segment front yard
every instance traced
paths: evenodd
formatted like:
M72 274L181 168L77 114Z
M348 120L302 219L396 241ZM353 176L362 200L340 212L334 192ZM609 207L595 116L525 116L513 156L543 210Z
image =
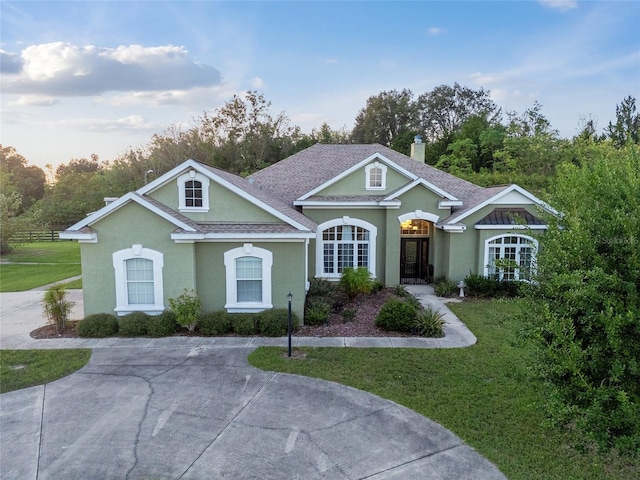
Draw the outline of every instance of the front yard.
M406 406L444 425L497 465L511 479L619 479L640 478L640 461L636 459L622 459L612 455L598 455L591 453L588 446L582 450L574 448L582 440L573 431L561 429L549 429L542 426L545 420L539 405L544 401L542 384L532 381L528 374L527 349L518 339L520 325L516 317L520 307L519 301L469 301L449 306L479 339L477 345L468 348L447 350L387 349L302 348L306 355L296 359L282 358L282 348L258 348L249 358L251 364L261 369L300 374L330 380L374 393Z

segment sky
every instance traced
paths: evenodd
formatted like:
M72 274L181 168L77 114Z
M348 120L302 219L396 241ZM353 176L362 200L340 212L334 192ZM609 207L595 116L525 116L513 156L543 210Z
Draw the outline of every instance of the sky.
M102 161L111 161L131 149L141 148L172 125L188 130L204 112L212 112L246 90L257 90L270 102L272 115L283 113L306 134L326 123L334 129L352 129L358 112L365 107L367 99L384 91L410 89L416 97L442 84L489 90L492 98L503 110L521 112L538 102L552 126L568 139L577 134L586 120L593 119L601 132L615 117L616 106L629 94L640 101L640 2L555 0L525 1L261 1L106 1L0 1L0 144L13 147L34 166L57 165L96 154Z

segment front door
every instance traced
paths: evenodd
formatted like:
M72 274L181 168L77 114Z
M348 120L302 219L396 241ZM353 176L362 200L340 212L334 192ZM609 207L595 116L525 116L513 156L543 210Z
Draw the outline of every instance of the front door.
M401 238L401 248L400 271L401 283L422 283L429 280L428 262L429 238Z

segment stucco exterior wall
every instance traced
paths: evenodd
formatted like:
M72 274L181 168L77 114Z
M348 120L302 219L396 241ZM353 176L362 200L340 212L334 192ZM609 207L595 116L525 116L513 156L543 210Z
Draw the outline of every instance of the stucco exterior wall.
M164 254L163 282L164 306L168 308L168 298L175 297L181 293L184 288L195 288L194 249L192 244L175 244L170 238L170 234L177 227L133 201L94 224L93 228L97 231L98 243L81 243L81 256L83 279L83 284L91 288L83 288L85 316L96 313L113 313L116 306L116 297L115 274L112 258L114 252L139 244L146 248L155 250Z
M290 290L293 295L292 308L302 322L304 313L305 289L307 279L305 273L305 240L296 242L223 242L199 243L195 244L196 281L198 294L202 301L203 311L207 312L223 310L226 302L226 271L224 263L224 252L241 246L245 243L250 243L254 246L268 250L273 254L272 279L272 301L274 309L288 307L287 295Z
M281 220L224 187L211 180L209 188L209 212L185 212L184 215L198 222L214 221L229 222L241 221L245 223L282 223ZM151 197L174 209L179 211L178 186L177 181L171 181L149 194Z
M387 166L386 177L386 189L378 189L366 190L366 179L365 166L355 171L319 192L318 195L383 195L391 192L410 182L410 179L391 168ZM372 159L371 164L376 162Z

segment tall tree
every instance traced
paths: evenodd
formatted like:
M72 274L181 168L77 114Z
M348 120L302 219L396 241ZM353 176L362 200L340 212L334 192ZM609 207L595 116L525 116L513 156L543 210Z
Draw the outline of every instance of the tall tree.
M35 202L43 197L46 183L46 176L43 170L38 167L33 165L29 165L27 159L21 155L17 153L14 147L0 145L0 173L2 177L2 191L10 190L15 191L19 194L21 200L19 209L17 214L23 213L31 207Z
M640 143L640 115L636 113L636 109L635 98L631 96L627 96L620 105L616 105L616 124L609 123L607 131L609 137L617 147L622 147L628 142L635 144Z
M396 137L410 130L415 130L416 122L416 111L412 91L405 89L400 92L396 90L384 91L377 95L369 97L365 107L357 114L355 126L350 137L354 143L379 143L386 146L390 146Z
M490 97L490 92L484 89L474 90L454 82L453 86L441 85L426 93L419 96L416 102L419 119L419 130L425 133L426 139L433 142L443 139L450 139L470 117L476 115L486 119L491 126L500 122L501 110Z

